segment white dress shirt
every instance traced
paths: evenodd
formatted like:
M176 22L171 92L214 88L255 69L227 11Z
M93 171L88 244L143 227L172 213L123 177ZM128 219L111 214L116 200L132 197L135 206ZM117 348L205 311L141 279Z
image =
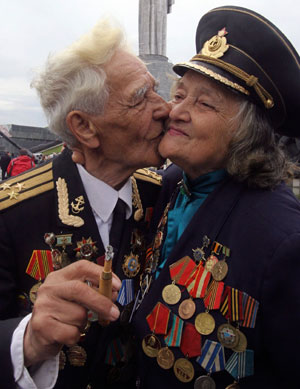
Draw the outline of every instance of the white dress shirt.
M81 165L76 164L85 190L92 210L94 215L103 244L104 248L109 244L109 233L111 228L113 217L113 211L119 198L125 202L126 206L126 219L129 219L132 213L132 187L130 178L118 192L104 182L89 174ZM13 334L11 346L10 350L14 372L15 381L20 389L52 389L56 382L58 374L59 362L59 355L43 362L37 366L31 366L30 371L24 366L23 339L27 324L31 317L29 313L19 324Z

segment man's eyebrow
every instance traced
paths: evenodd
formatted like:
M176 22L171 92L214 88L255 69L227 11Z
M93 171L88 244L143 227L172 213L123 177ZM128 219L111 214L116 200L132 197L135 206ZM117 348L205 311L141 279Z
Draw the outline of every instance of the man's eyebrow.
M138 88L134 91L133 92L131 96L131 100L133 103L140 100L146 93L149 88L148 84Z

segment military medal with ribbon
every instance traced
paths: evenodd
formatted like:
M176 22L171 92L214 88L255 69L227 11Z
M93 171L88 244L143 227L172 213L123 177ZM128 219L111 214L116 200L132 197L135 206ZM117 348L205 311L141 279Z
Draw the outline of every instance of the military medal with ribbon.
M162 295L163 300L168 304L171 305L177 304L181 298L181 292L180 288L176 284L176 283L180 285L185 285L187 280L193 273L196 267L195 263L190 257L186 256L170 265L169 269L172 282L171 284L167 285L163 288Z
M224 246L222 248L223 259L222 259L215 263L211 270L212 275L215 280L218 281L222 281L226 276L228 272L228 266L226 260L230 255L230 250L228 247Z
M210 257L208 257L206 261L205 266L208 271L212 271L212 269L217 262L219 261L218 257L221 251L223 246L219 243L215 241L212 244Z
M161 344L160 341L156 335L161 334L165 335L167 332L170 314L170 309L160 302L158 302L150 314L146 318L147 322L152 333L145 336L142 342L142 348L146 355L153 358L158 356L158 353L161 348Z
M170 329L168 333L164 338L166 346L161 348L158 353L157 358L157 362L161 368L165 369L169 369L173 366L175 359L174 355L170 348L171 347L179 347L181 343L181 339L182 335L184 322L176 315L172 313L172 324Z
M254 375L254 350L246 350L242 352L236 352L231 355L227 362L225 366L225 370L235 379L234 383L226 387L226 389L234 389L232 388L239 389L238 381L242 378Z
M201 355L201 335L197 331L195 327L192 323L186 322L184 326L183 332L181 338L180 349L185 357L177 359L174 364L173 369L174 373L178 380L184 383L187 383L193 380L195 373L194 368L192 362L188 359Z
M175 281L179 285L185 286L186 283L190 276L195 270L197 266L195 262L188 256L186 256L169 266L170 271L170 275L171 279ZM192 317L196 310L196 306L191 296L190 298L183 300L180 304L178 310L179 315L182 319L186 320Z
M29 295L30 301L34 304L38 290L43 281L49 273L53 271L53 265L51 251L49 250L33 250L30 260L26 269L26 273L38 281L38 283L33 286L30 291Z
M204 298L211 276L211 272L206 269L203 262L200 262L194 272L191 276L186 283L186 287L190 295L194 298ZM198 314L195 319L195 325L198 332L203 335L208 335L213 332L215 326L215 322L213 316L209 314L208 310Z
M197 378L194 385L194 389L203 389L209 388L214 389L216 386L214 381L210 375L214 373L225 369L225 355L223 346L220 343L213 341L207 339L202 349L202 354L198 357L196 361L208 372L208 375L204 375Z

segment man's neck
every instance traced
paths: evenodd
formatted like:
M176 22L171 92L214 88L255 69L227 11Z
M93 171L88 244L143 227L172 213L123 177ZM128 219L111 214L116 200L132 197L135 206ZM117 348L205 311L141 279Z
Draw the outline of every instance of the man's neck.
M112 187L116 190L120 190L130 176L134 173L135 169L131 169L119 166L120 165L114 165L110 163L105 163L103 160L103 163L97 165L97 167L93 165L86 162L85 166L84 166L88 173L104 182L108 185Z

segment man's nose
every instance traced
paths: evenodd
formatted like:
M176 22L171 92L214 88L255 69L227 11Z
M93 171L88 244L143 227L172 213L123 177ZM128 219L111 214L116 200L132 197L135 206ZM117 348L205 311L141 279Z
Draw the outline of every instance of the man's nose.
M156 120L164 119L168 118L171 107L170 103L166 102L161 96L157 95L157 98L156 107L154 110L153 114L153 118Z

